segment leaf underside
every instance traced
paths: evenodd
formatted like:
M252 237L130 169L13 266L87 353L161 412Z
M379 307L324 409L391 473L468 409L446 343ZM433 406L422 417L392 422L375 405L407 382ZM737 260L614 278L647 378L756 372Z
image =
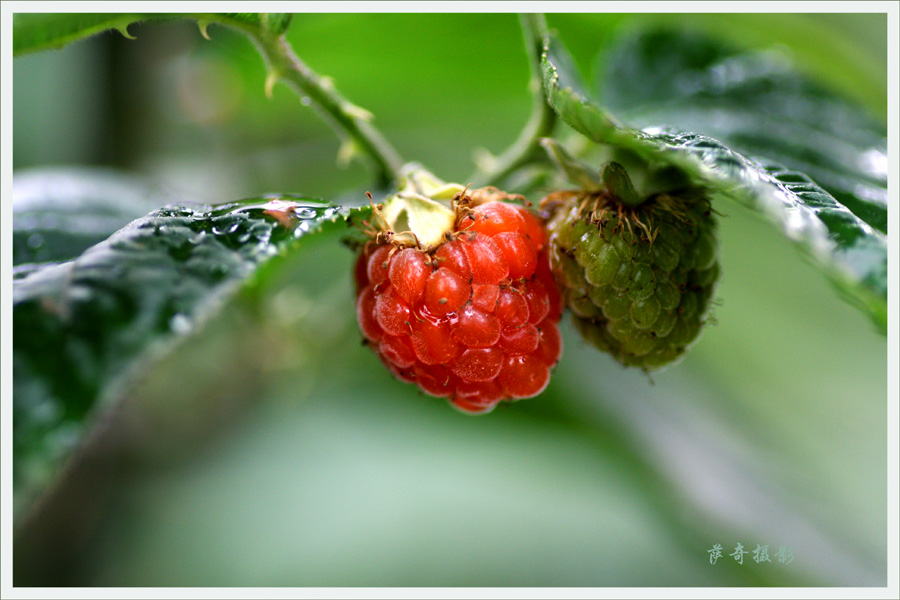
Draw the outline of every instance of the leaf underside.
M569 126L604 148L633 153L651 165L675 167L688 176L693 183L740 202L768 217L824 271L848 300L867 313L882 331L886 331L887 265L886 141L880 126L855 107L831 95L795 72L783 57L764 52L740 53L695 35L672 32L645 32L624 39L602 56L601 97L609 109L617 109L616 116L586 94L563 48L554 40L543 56L543 83L551 106ZM702 133L684 132L685 126ZM631 126L620 125L618 117Z

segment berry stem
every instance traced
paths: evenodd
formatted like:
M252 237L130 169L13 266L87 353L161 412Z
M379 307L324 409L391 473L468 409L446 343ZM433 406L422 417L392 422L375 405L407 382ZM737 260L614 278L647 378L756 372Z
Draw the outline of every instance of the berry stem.
M202 14L194 17L205 22L213 22L240 30L253 40L268 64L269 74L266 83L267 92L271 92L272 87L279 80L285 81L302 97L308 97L344 140L341 155L361 155L367 158L377 177L379 186L387 188L398 183L402 160L398 153L371 122L371 114L342 97L328 79L317 74L300 60L284 36L232 19L223 14Z
M516 141L499 156L487 158L471 178L476 186L498 185L515 170L531 161L540 148L539 140L550 135L555 124L556 115L547 101L542 84L541 58L549 37L546 21L543 14L520 14L520 20L531 69L531 77L528 85L533 94L533 103L530 117Z

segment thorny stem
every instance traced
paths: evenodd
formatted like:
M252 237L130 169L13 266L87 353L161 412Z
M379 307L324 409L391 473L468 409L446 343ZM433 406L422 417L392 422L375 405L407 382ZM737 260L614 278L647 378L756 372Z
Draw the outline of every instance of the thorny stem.
M318 75L299 59L284 36L230 20L226 15L204 15L204 19L239 29L250 37L261 51L268 65L269 73L266 83L267 93L278 79L289 83L301 97L308 97L344 139L351 153L358 153L367 158L377 175L379 185L386 188L398 182L402 160L397 152L370 121L372 117L368 112L353 104L340 95L328 79Z
M548 36L546 21L542 14L520 14L520 20L531 69L531 76L529 86L534 96L531 114L526 125L515 142L499 156L489 160L489 164L480 167L471 178L478 185L492 185L500 183L520 166L528 163L539 149L539 139L550 135L555 124L556 116L546 99L542 83L541 59Z

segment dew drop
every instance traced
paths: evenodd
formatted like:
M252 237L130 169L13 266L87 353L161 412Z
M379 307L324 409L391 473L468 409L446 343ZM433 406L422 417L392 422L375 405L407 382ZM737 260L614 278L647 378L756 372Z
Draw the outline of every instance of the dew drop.
M298 218L303 219L311 219L316 217L317 213L315 209L308 207L300 207L295 209L294 213Z
M239 223L233 222L227 225L220 225L214 226L212 230L213 234L218 235L226 235L234 233L239 228Z
M28 237L27 242L28 247L33 249L37 249L41 248L44 244L44 236L38 233L35 233Z

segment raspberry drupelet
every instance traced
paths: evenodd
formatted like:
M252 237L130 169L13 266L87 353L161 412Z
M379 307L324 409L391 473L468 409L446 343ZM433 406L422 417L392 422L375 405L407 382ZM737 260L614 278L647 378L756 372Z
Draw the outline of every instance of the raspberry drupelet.
M400 243L401 235L376 235L362 247L356 266L357 318L365 341L398 379L415 384L428 395L447 398L451 404L463 412L477 414L491 412L498 403L536 396L547 386L551 370L561 355L561 338L557 327L563 305L550 271L545 236L540 221L524 207L496 200L478 203L479 189L469 195L464 191L455 198L453 226L430 248L416 241Z
M612 162L603 173L613 173L607 180L610 184L599 189L556 192L544 199L543 205L552 215L547 225L551 267L577 329L587 341L625 366L637 367L647 372L673 364L685 355L708 321L719 273L717 227L710 200L704 190L687 188L639 196L622 166Z

